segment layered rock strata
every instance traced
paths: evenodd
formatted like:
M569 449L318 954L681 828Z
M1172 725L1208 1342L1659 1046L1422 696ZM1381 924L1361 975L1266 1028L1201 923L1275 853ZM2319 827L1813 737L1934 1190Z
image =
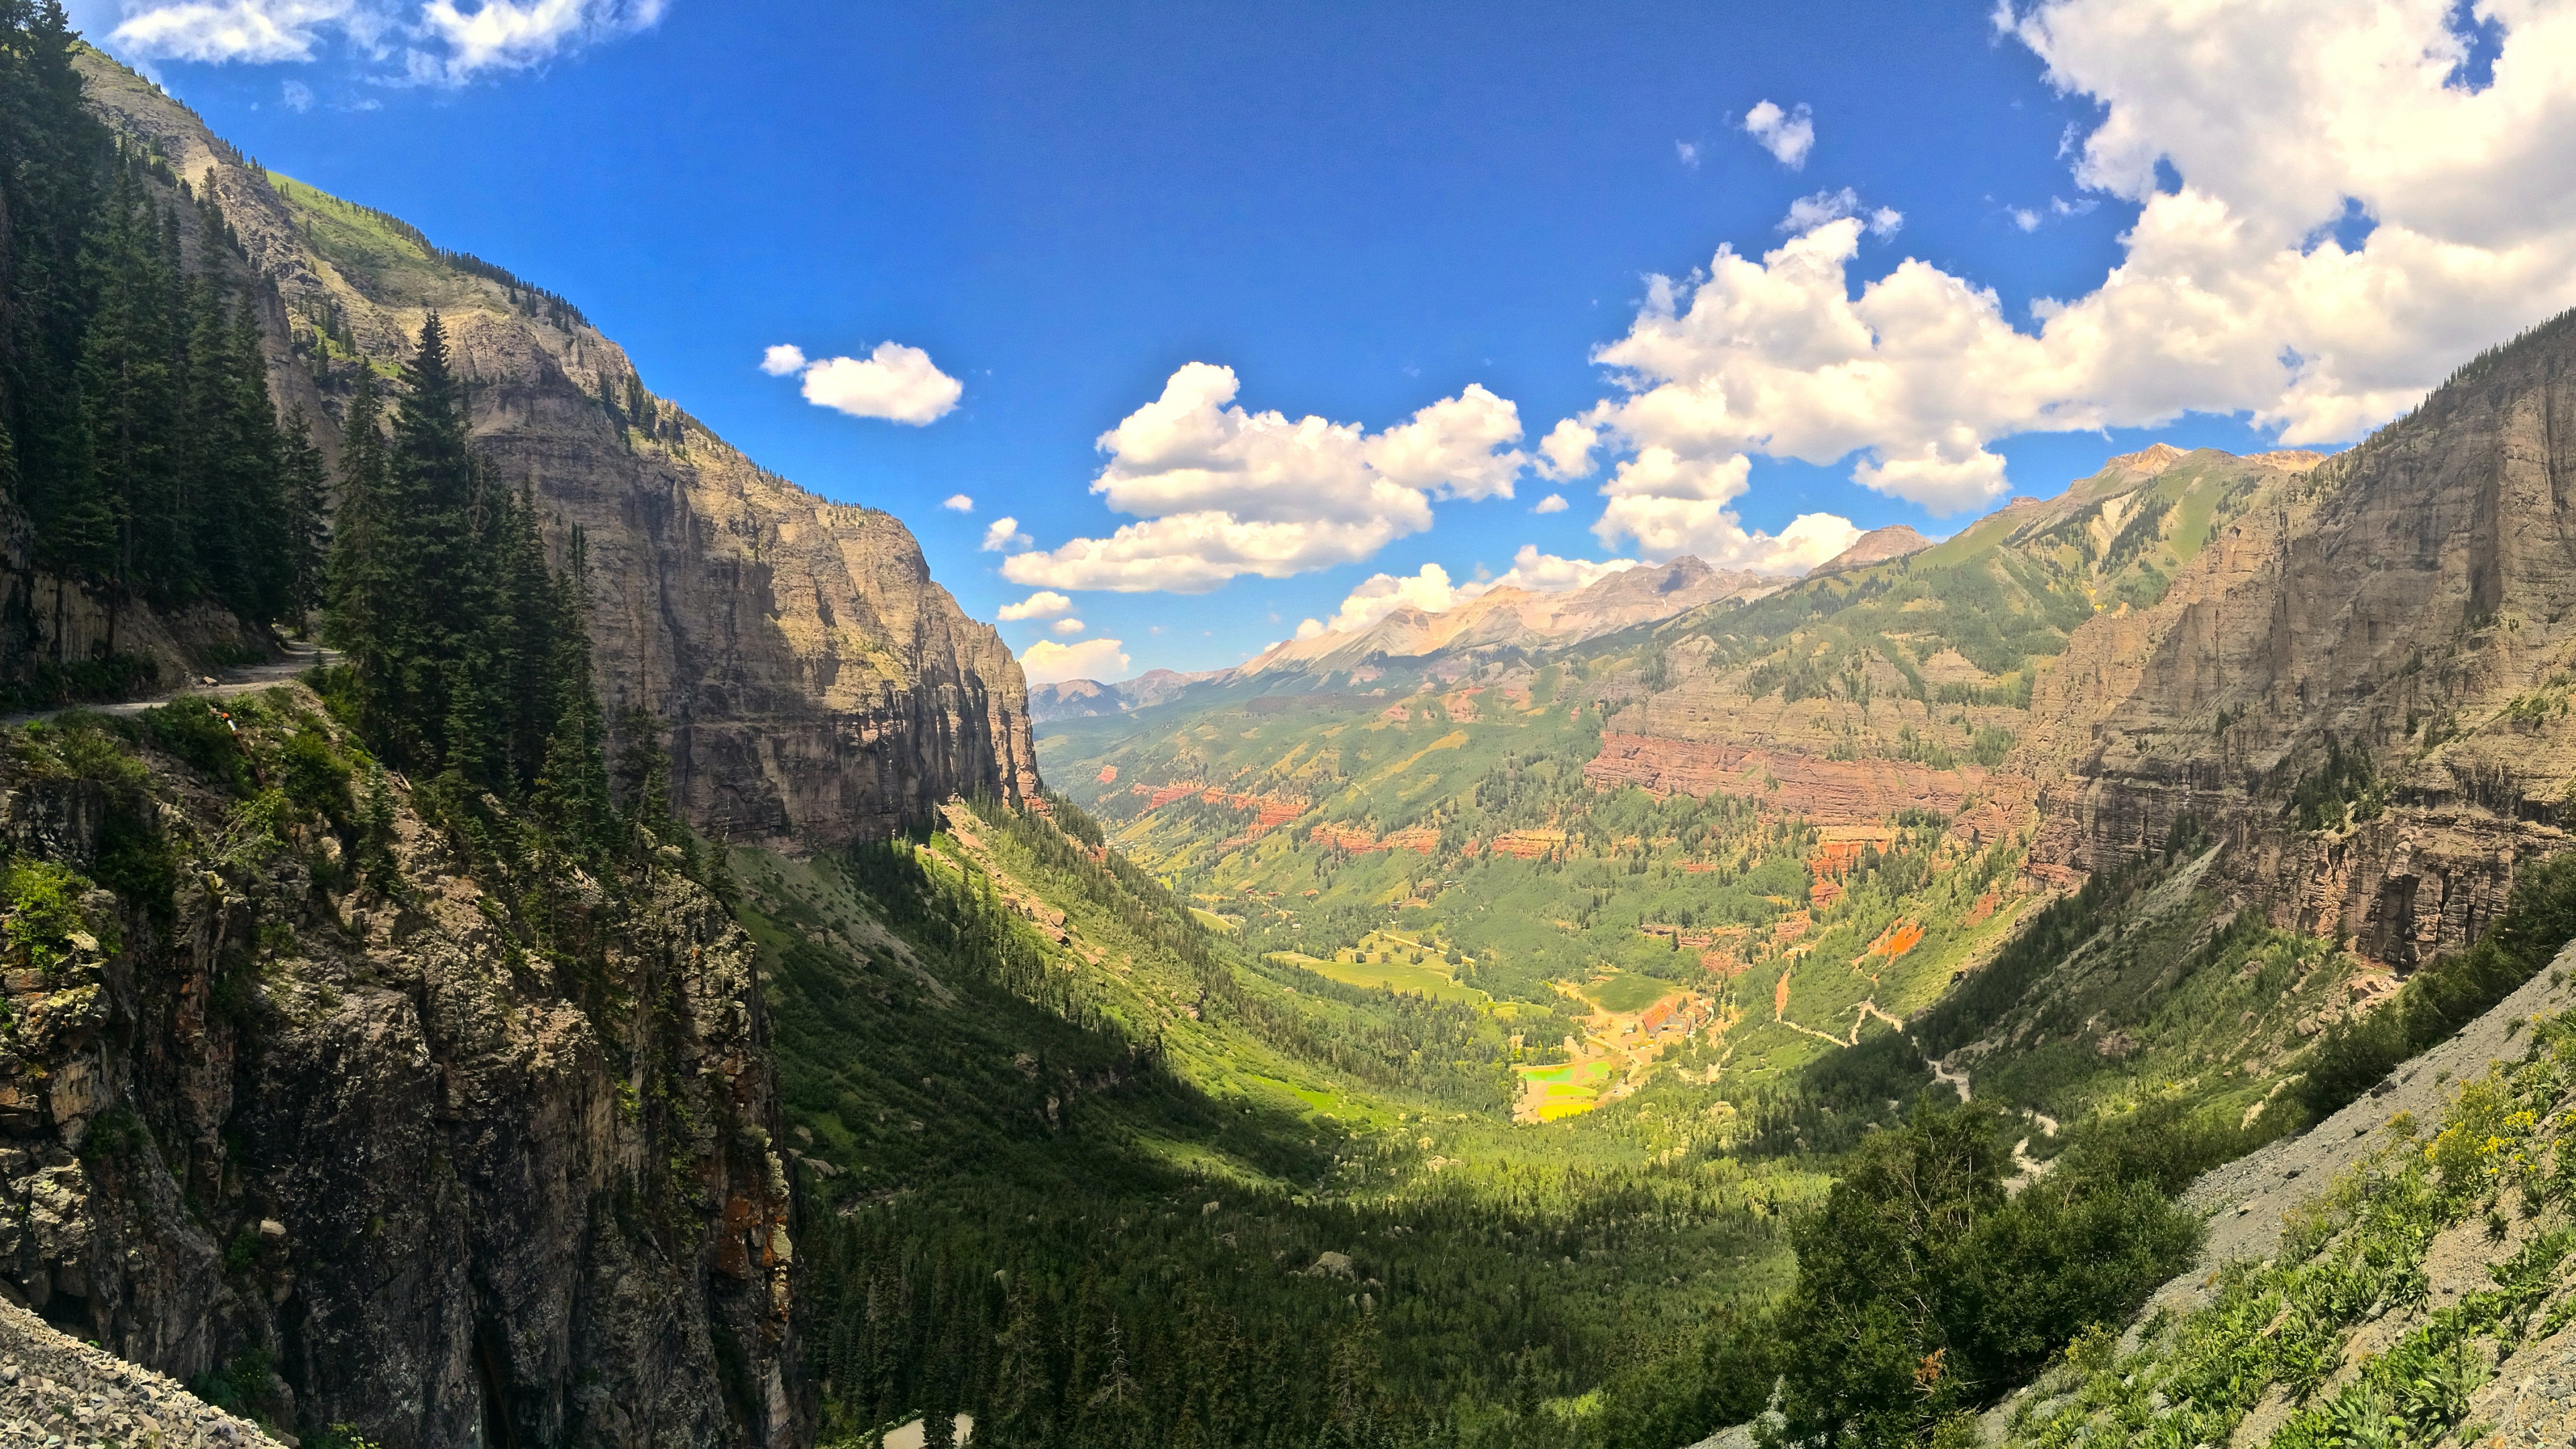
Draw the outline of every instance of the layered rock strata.
M2269 488L2189 564L2155 608L2105 615L2078 632L2060 663L2038 681L2024 766L2042 781L2038 858L2089 871L2162 845L2181 821L2237 836L2245 879L2278 921L2336 937L2367 958L2403 969L2471 939L2503 905L2520 862L2563 847L2576 747L2567 712L2576 676L2576 448L2576 325L2564 318L2489 356L2362 446Z
M968 618L930 574L915 539L888 513L829 502L761 469L675 405L648 392L626 354L563 301L465 256L438 251L402 222L255 169L161 91L93 52L80 63L91 101L114 128L159 150L179 176L215 200L273 293L270 381L282 407L302 407L336 457L336 421L361 367L399 362L430 311L440 312L471 397L474 438L508 484L533 483L559 540L577 525L588 538L598 687L608 707L642 706L670 729L674 798L698 827L746 843L810 849L886 832L962 792L1021 798L1037 787L1024 678L993 627Z

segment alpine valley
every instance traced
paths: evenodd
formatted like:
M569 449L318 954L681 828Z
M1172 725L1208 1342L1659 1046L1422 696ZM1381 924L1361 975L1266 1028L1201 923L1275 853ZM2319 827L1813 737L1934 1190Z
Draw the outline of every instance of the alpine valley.
M713 436L559 294L250 160L37 4L0 0L0 689L0 1443L418 1446L1507 1446L2440 1444L2563 1441L2576 1386L2576 1154L2561 1154L2576 1063L2561 950L2576 933L2576 443L2576 319L2505 341L2356 448L2246 456L2154 446L1934 540L1890 527L1798 578L1663 559L1558 594L1507 589L1280 644L1233 670L1030 687L995 629L964 614L891 514L808 494Z

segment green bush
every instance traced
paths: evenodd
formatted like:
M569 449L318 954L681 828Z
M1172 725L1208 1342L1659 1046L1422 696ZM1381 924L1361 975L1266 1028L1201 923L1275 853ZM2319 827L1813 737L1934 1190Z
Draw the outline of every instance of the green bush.
M1988 1108L1964 1106L1918 1110L1904 1128L1875 1134L1864 1143L1818 1213L1795 1228L1798 1283L1776 1311L1782 1384L1780 1442L1839 1446L1917 1444L1961 1413L1991 1402L2085 1330L2127 1320L2158 1284L2188 1264L2202 1241L2199 1221L2171 1204L2160 1189L2198 1150L2183 1118L2149 1119L2120 1139L2087 1144L2015 1197L2005 1193L2001 1124ZM2149 1147L2148 1137L2179 1138L2178 1143Z
M143 717L156 744L234 794L248 794L252 787L252 776L232 727L209 700L189 695L147 712Z
M7 913L0 921L0 939L9 954L50 979L71 950L70 936L87 928L77 900L91 883L59 864L21 859L11 863L5 875L0 877L0 909Z
M309 725L297 731L282 747L280 788L295 805L344 829L352 823L350 783L354 775L350 766L335 753L325 733Z

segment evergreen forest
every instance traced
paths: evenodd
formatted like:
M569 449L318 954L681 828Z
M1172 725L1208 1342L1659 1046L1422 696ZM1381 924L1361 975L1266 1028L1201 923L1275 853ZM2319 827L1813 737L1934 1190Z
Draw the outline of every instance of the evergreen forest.
M146 663L119 646L117 622L139 604L170 612L209 604L255 627L298 622L319 591L325 491L323 460L300 413L280 417L269 388L260 312L275 299L248 265L229 224L157 155L112 135L83 105L66 17L56 0L10 0L0 7L0 406L0 485L22 510L28 533L9 566L86 590L108 613L106 635L76 657L65 649L64 591L20 588L9 599L22 616L5 622L28 656L5 683L30 699L115 693L151 681L133 677Z

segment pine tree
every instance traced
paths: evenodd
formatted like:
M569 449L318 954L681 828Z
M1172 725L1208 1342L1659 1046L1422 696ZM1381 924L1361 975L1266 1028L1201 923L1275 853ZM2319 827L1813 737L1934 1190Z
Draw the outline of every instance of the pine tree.
M321 449L313 442L309 423L300 407L293 411L280 436L279 493L284 515L279 568L285 583L287 604L279 616L293 619L300 633L304 629L307 611L325 598L328 539L329 483Z
M1010 1287L1006 1326L996 1340L998 1359L993 1390L985 1417L977 1423L976 1441L993 1449L1045 1449L1051 1442L1055 1407L1048 1364L1050 1336L1039 1303L1023 1277Z
M605 766L602 715L593 680L588 628L589 572L585 534L576 526L566 542L566 566L554 577L553 648L550 673L559 697L534 793L537 813L559 836L596 857L612 844L613 812Z
M415 642L416 630L404 614L413 593L402 552L407 538L398 518L378 399L371 371L361 370L343 429L342 479L327 571L324 640L347 656L349 702L359 730L383 753L400 757L418 752L423 745L410 719L400 712L400 680L409 667L406 652Z
M78 471L57 475L49 515L36 518L40 540L51 537L51 566L106 585L120 608L136 589L159 594L158 584L193 573L193 532L187 527L174 437L182 393L176 360L181 353L161 227L130 167L123 172L83 254L97 297L82 341L78 375L85 439L72 460Z

